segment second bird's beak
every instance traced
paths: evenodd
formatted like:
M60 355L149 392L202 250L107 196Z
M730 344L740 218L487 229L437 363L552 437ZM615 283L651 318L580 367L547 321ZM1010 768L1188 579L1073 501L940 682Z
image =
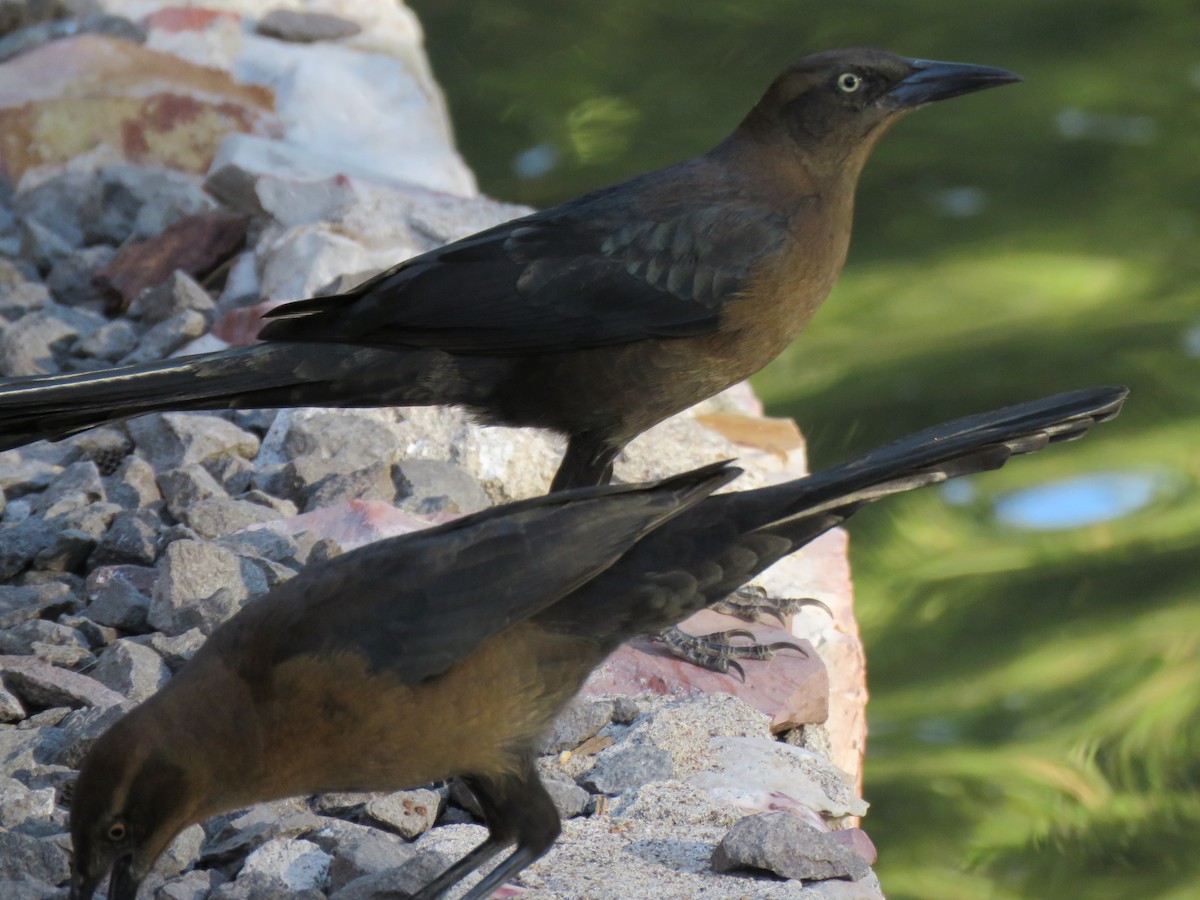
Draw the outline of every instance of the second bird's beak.
M1003 69L967 64L915 59L909 61L913 68L912 72L887 92L886 97L897 109L907 109L981 90L1021 81L1021 77Z
M132 875L132 855L128 855L116 860L111 871L107 894L108 900L135 900L141 881ZM69 900L92 900L96 889L103 876L86 877L76 871L72 875L70 882Z

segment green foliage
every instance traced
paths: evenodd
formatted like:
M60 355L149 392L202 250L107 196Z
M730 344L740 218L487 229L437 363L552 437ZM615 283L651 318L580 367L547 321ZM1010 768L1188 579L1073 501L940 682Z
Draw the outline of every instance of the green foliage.
M982 4L935 2L800 4L792 0L612 0L608 2L416 0L466 155L494 196L541 205L695 154L728 133L783 64L810 51L854 44L1012 68L1028 81L919 112L883 141L864 174L848 271L806 334L755 381L772 412L798 419L818 467L942 419L1092 383L1127 383L1133 392L1126 412L1079 444L1059 447L972 481L975 497L953 506L934 490L890 500L852 522L852 561L870 668L869 831L882 851L878 869L890 898L1192 898L1200 871L1200 616L1200 192L1200 18L1185 0ZM1118 520L1062 532L1002 528L991 513L997 495L1056 479L1111 470L1155 473L1166 487L1150 506ZM532 179L514 173L517 155L540 144L558 163Z

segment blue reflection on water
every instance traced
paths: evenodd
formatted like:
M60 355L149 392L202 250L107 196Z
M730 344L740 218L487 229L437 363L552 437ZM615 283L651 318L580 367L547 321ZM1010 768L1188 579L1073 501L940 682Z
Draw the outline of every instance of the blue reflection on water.
M996 500L994 506L996 518L1007 525L1036 529L1064 529L1114 519L1131 513L1151 503L1165 486L1165 479L1160 474L1108 472L1090 475L1056 482L1011 493Z

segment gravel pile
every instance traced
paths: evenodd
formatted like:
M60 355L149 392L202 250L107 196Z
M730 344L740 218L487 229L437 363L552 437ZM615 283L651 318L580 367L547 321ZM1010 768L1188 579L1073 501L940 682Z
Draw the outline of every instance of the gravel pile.
M362 542L545 490L557 460L558 442L541 434L475 427L454 410L256 410L157 414L0 455L0 898L62 897L69 872L67 809L76 769L92 741L119 716L162 686L222 620L300 570ZM0 375L67 373L212 349L254 327L256 303L315 293L345 272L353 282L372 269L515 215L514 207L402 185L264 174L233 152L205 176L125 161L61 169L0 190ZM835 830L866 811L831 763L821 726L804 726L774 741L767 716L730 696L715 694L688 701L625 697L577 700L547 739L540 768L567 823L559 846L520 877L530 897L879 897L869 842L858 829ZM404 896L484 837L470 797L451 784L385 795L329 795L280 801L187 828L161 860L141 896L175 899L285 897L376 898ZM93 3L0 4L0 63L57 38L88 31L135 43L146 39L146 25ZM661 442L624 462L627 478L650 475L736 454L725 441L689 420L664 426ZM356 38L361 25L325 14L308 19L293 9L262 17L257 34L292 43ZM755 761L729 776L733 759Z

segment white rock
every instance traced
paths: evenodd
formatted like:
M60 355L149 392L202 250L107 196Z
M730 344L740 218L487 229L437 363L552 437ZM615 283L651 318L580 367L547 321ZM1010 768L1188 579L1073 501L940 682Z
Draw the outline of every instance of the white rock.
M853 793L847 782L848 777L829 762L809 750L764 738L716 736L710 742L712 768L708 771L699 771L686 779L691 784L704 789L715 798L746 810L757 811L790 807L805 807L836 817L865 815L868 804Z
M275 838L265 843L248 856L239 875L241 877L258 872L281 882L290 890L322 889L327 878L332 858L315 844L307 840L286 838Z

